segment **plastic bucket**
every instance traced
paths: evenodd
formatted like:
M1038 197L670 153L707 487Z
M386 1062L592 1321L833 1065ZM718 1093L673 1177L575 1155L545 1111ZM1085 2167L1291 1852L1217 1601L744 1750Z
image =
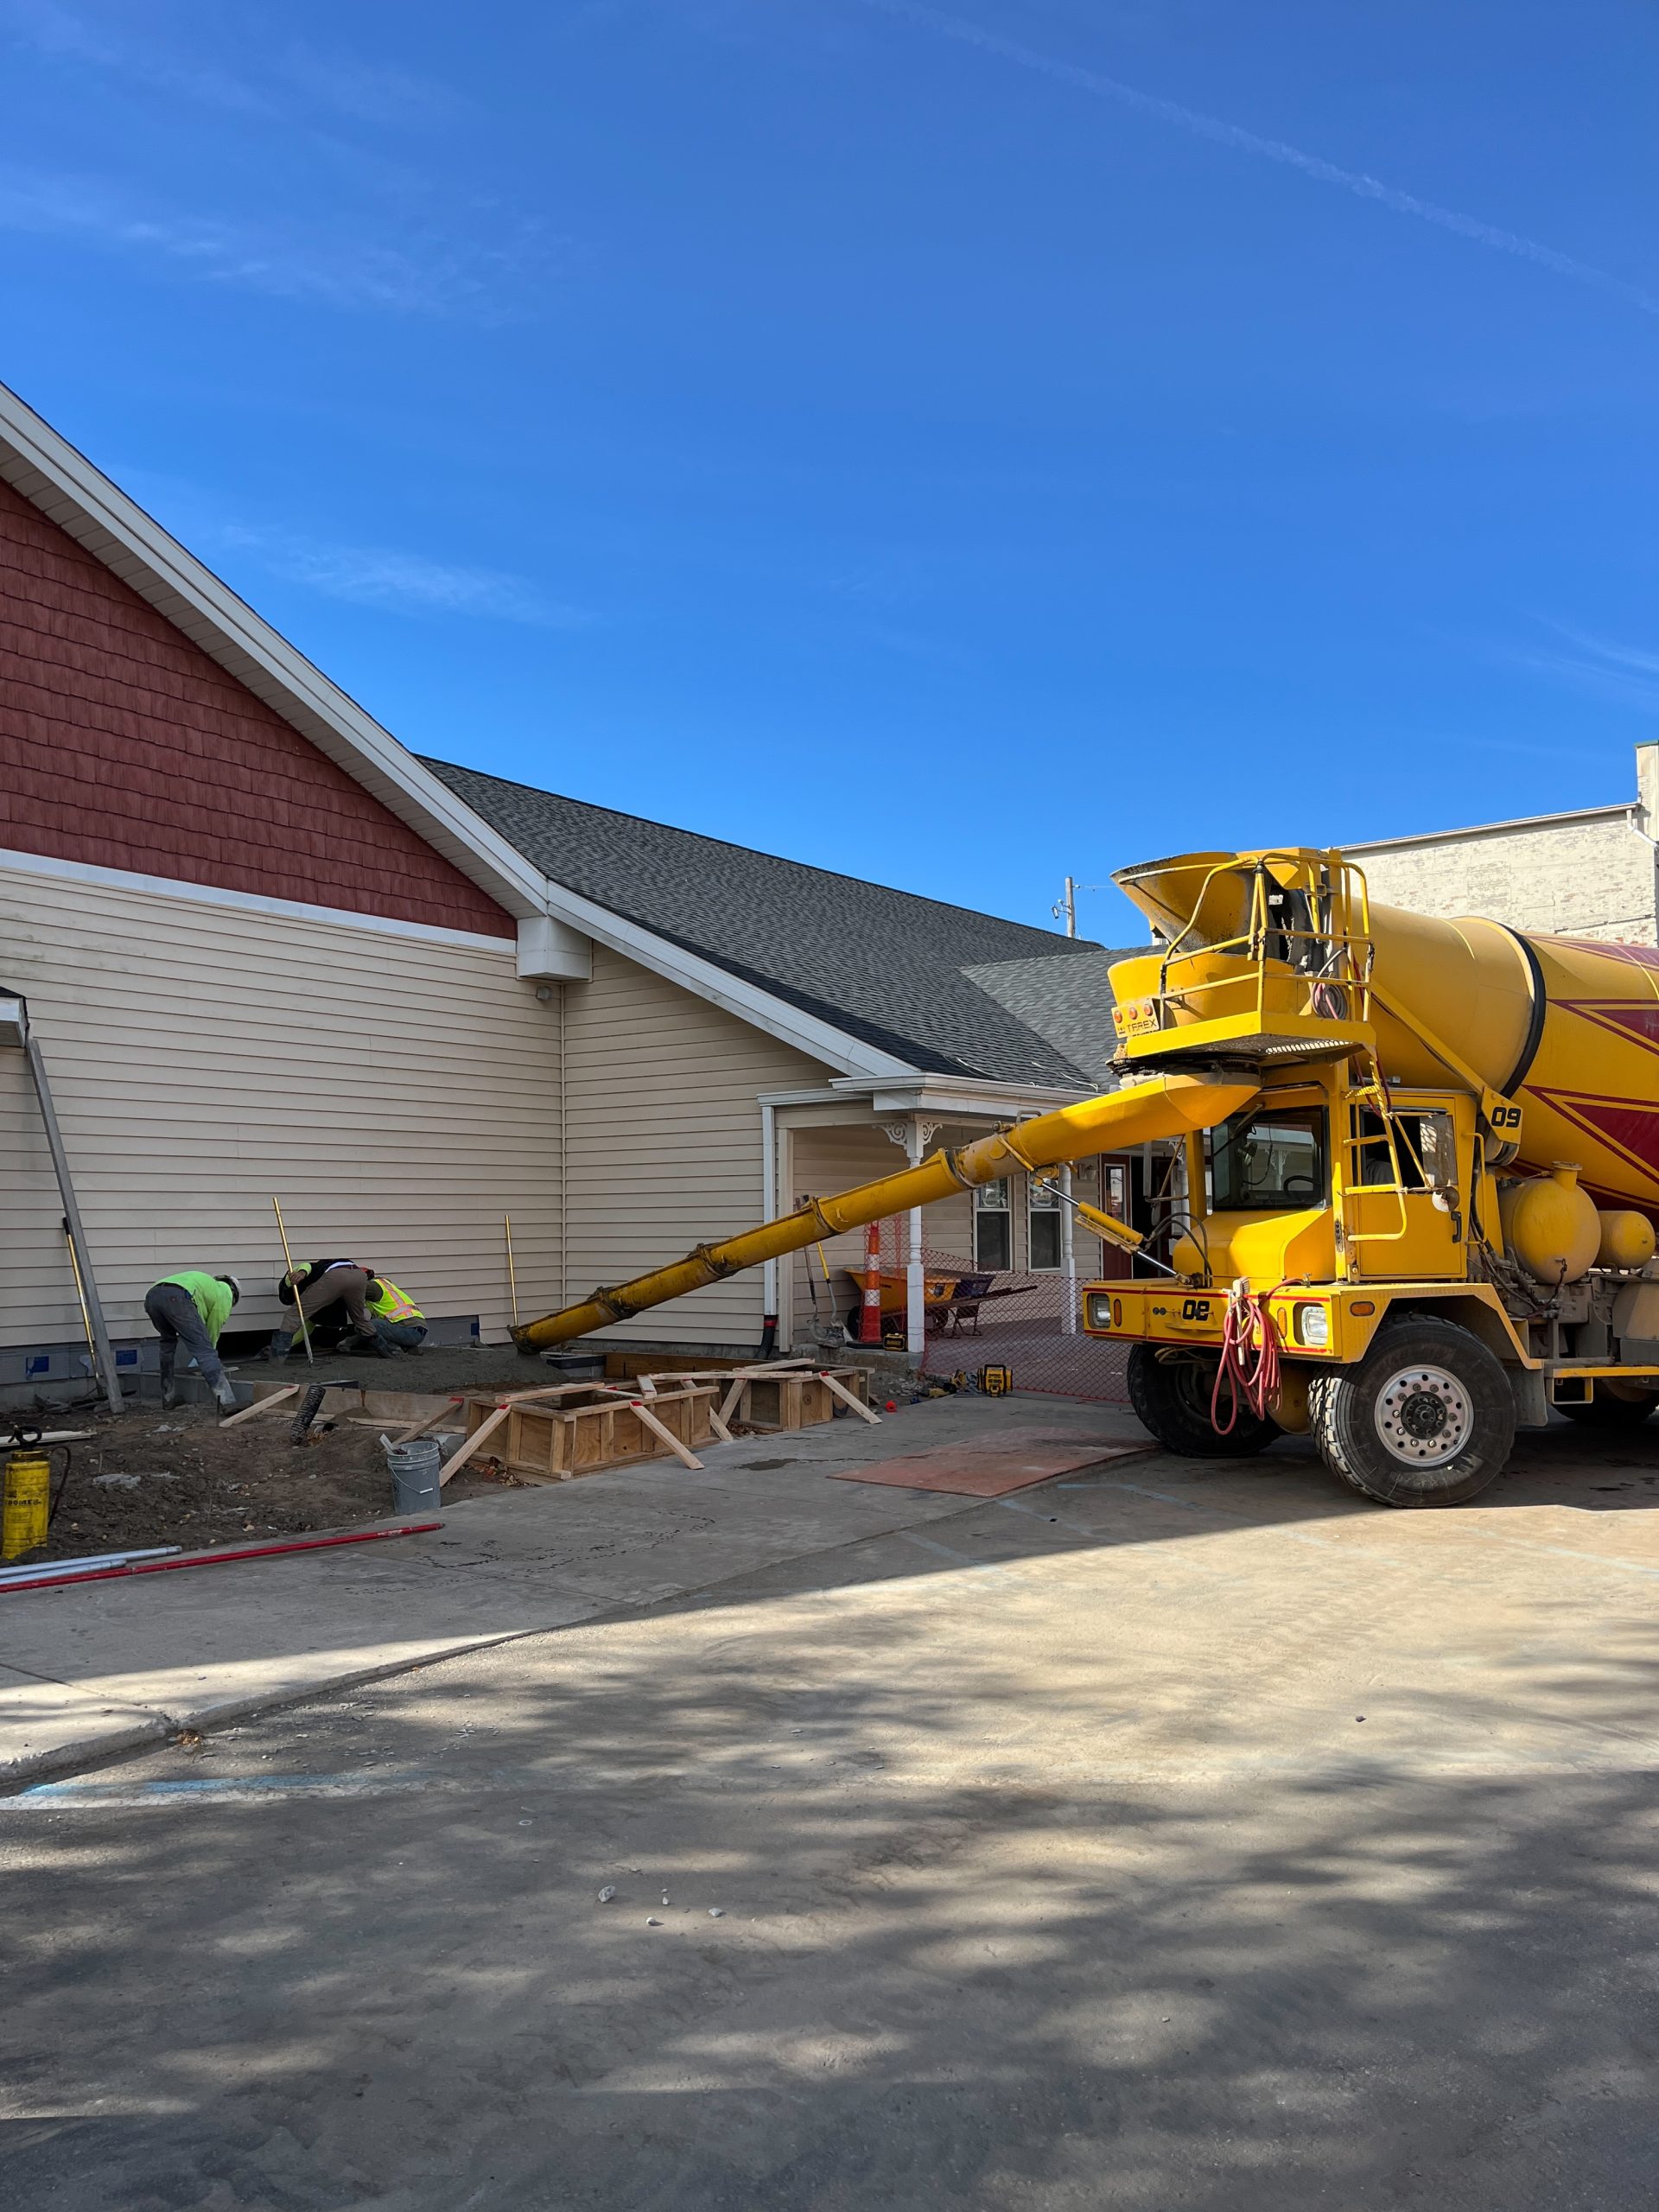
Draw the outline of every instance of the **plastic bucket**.
M395 1508L399 1512L422 1512L437 1508L441 1503L440 1475L442 1460L438 1439L429 1436L399 1444L382 1440L392 1480Z

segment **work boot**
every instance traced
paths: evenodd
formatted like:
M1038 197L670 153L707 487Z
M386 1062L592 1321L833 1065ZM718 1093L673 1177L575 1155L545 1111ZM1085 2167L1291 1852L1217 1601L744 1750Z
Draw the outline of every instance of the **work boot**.
M289 1357L294 1340L289 1332L280 1329L274 1332L270 1343L258 1356L265 1360L280 1361Z
M396 1348L387 1344L377 1335L364 1337L355 1335L347 1338L340 1348L343 1352L358 1356L394 1358L398 1356Z
M176 1384L170 1379L163 1382L161 1392L160 1404L162 1410L168 1411L175 1409L179 1402L179 1395Z

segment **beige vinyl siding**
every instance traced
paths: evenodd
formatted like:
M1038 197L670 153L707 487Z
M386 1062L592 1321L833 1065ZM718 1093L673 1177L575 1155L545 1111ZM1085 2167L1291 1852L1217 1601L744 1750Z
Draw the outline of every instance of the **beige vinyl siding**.
M569 1290L571 1299L682 1255L697 1243L733 1233L761 1220L764 1192L760 1094L823 1083L830 1070L604 947L595 944L593 981L566 988L566 1100L569 1172ZM751 1348L759 1341L762 1319L762 1276L757 1269L633 1318L605 1334L647 1342L685 1341Z
M558 1009L517 979L512 944L458 944L37 875L0 861L0 982L25 993L45 1056L112 1334L147 1333L142 1295L156 1277L188 1263L237 1271L247 1290L237 1322L273 1324L281 1257L270 1199L280 1196L296 1257L346 1251L385 1269L431 1316L479 1314L486 1338L501 1339L510 1320L501 1220L511 1211L522 1300L531 1311L557 1300L559 1250ZM71 1339L81 1333L48 1152L21 1054L0 1051L0 1342L14 1345Z

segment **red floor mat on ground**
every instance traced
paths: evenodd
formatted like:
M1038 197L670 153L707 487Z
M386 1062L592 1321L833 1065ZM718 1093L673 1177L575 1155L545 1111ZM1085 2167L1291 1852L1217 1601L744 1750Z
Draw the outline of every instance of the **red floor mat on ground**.
M995 1440L962 1446L943 1446L836 1473L831 1478L991 1497L1107 1460L1138 1456L1158 1448L1149 1438L1145 1444L1094 1440L1040 1430L1008 1430Z

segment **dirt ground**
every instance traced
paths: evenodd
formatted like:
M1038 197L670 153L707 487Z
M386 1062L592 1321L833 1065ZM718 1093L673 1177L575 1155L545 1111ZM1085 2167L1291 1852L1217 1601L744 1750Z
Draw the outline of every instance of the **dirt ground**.
M279 1414L225 1430L213 1408L194 1406L164 1414L149 1409L116 1418L77 1414L51 1425L94 1430L86 1440L52 1448L55 1505L47 1544L27 1557L44 1560L175 1543L191 1549L347 1526L387 1516L393 1511L391 1484L378 1436L382 1427L320 1423L302 1446L291 1443L291 1421ZM457 1475L445 1489L445 1502L496 1493L519 1482L488 1459Z
M215 1408L202 1404L162 1413L153 1404L130 1410L118 1420L97 1409L59 1408L37 1417L48 1427L92 1431L86 1440L53 1448L54 1508L47 1544L26 1557L43 1560L175 1543L192 1549L349 1526L388 1516L394 1510L391 1481L378 1437L397 1421L358 1425L365 1416L318 1421L302 1446L291 1441L292 1400L283 1413L223 1429ZM385 1361L329 1353L313 1372L373 1389L432 1395L531 1389L557 1378L552 1370L506 1347L444 1346ZM444 1489L446 1503L525 1485L487 1455L461 1471ZM245 1359L226 1363L239 1382L297 1382L308 1379L305 1363L297 1357L276 1365Z

